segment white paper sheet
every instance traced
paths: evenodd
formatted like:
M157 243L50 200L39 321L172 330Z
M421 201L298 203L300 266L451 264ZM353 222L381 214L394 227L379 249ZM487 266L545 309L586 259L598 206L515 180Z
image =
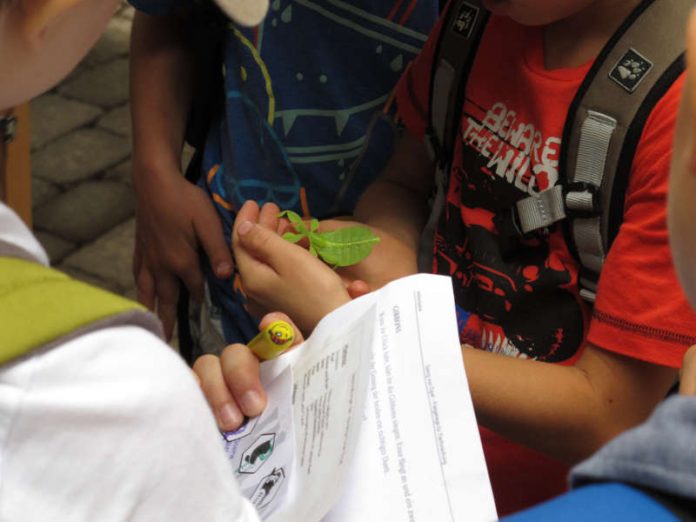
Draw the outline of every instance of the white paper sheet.
M245 438L255 444L253 448L228 450L237 470L256 468L253 474L245 473L243 489L268 521L327 521L331 522L396 521L490 521L497 517L459 347L450 278L431 275L416 275L396 281L386 287L345 305L322 320L309 340L293 352L262 365L262 377L269 395L269 406ZM288 435L271 443L266 416L269 411L277 432ZM272 481L276 489L273 498L263 493Z

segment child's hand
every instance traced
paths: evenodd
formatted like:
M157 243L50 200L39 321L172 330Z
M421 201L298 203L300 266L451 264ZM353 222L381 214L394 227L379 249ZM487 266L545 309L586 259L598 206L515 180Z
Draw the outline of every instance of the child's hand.
M384 231L374 227L370 227L380 239L368 257L359 263L351 266L339 268L336 270L346 284L357 283L369 287L370 291L375 290L394 280L417 272L416 253ZM323 232L349 226L365 225L356 221L340 219L333 219L320 222L319 230Z
M689 21L687 36L687 79L685 83L675 134L671 165L668 201L668 219L670 239L674 264L683 288L692 305L696 307L696 273L693 269L693 262L696 257L696 236L693 232L693 224L696 217L696 208L693 203L696 192L696 11L693 11Z
M166 337L170 338L176 318L176 309L179 292L179 280L183 281L193 298L201 300L203 294L204 278L199 261L199 246L206 253L217 276L221 278L231 277L233 267L231 253L225 241L220 221L210 201L201 189L190 183L178 172L159 173L147 170L135 161L133 174L138 200L136 216L136 242L134 254L133 270L138 292L138 300L150 309L156 310L163 324Z
M268 206L261 212L255 202L247 201L239 211L234 225L233 246L238 269L240 273L245 294L250 301L266 310L278 310L291 316L303 332L310 332L322 317L351 299L341 279L334 271L301 247L283 240L278 233L277 213L274 221Z
M693 345L686 353L683 359L683 363L680 372L680 393L686 395L696 395L696 345Z
M232 431L239 427L245 418L258 416L266 406L267 398L260 381L259 372L259 361L247 346L240 344L227 346L219 357L212 355L204 355L197 359L193 367L194 372L199 381L200 386L212 410L221 431ZM273 322L279 320L287 321L295 330L294 345L300 344L303 339L297 328L284 314L272 313L264 317L259 326L260 331Z

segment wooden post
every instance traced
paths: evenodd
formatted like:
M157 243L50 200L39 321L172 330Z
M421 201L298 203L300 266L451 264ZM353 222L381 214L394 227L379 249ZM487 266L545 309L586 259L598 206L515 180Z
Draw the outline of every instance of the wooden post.
M28 103L14 109L14 113L18 122L17 136L7 147L4 185L2 192L6 198L6 202L25 222L31 229L32 223L31 165L30 161L31 141L29 107Z

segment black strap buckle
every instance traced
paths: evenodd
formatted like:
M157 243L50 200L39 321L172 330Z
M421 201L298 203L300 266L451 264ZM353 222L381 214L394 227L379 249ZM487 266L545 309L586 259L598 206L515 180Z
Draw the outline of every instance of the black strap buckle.
M519 238L524 237L517 213L516 206L513 205L496 213L496 214L493 220L499 235L503 240L507 240L511 238Z
M582 182L569 182L563 185L563 194L567 217L572 219L575 218L592 218L600 215L602 211L600 193L600 188L592 183ZM580 208L573 206L568 197L571 193L587 193L591 195L590 208Z

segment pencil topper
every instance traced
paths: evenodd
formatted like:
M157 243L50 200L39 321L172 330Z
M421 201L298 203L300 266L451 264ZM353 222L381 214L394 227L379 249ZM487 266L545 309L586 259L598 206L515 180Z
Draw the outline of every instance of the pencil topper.
M248 344L251 351L261 359L266 360L274 358L278 356L292 346L294 339L294 331L291 325L284 321L279 320L273 322L257 334Z

